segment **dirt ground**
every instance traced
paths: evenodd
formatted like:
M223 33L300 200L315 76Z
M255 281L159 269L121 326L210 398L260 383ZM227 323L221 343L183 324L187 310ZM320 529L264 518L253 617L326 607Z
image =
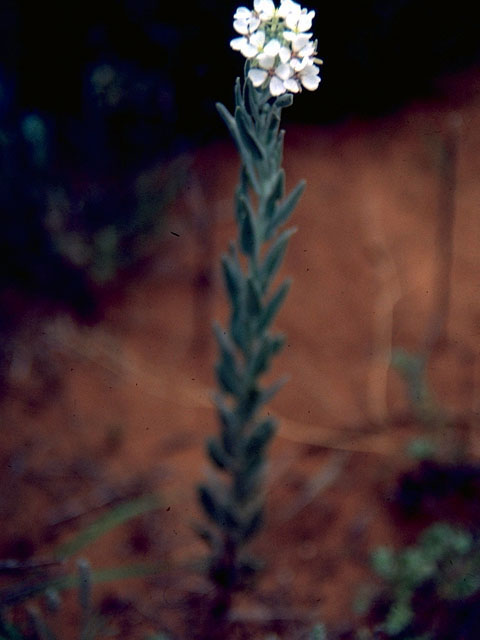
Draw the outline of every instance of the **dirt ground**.
M288 127L284 163L289 186L306 177L308 188L291 222L299 229L290 244L282 273L295 280L276 326L288 334L288 344L274 364L274 377L287 371L292 377L270 406L280 421L280 432L272 447L267 500L267 526L251 547L266 563L256 590L239 597L233 614L241 625L277 631L282 638L292 638L320 619L337 634L355 624L352 604L362 585L371 578L366 561L374 545L410 543L416 527L398 527L388 508L397 473L415 464L405 453L406 444L423 429L410 418L403 383L389 365L393 348L422 349L432 330L432 316L439 294L450 291L446 332L434 350L428 372L440 404L469 428L463 435L469 459L478 461L480 400L480 179L480 73L473 72L442 84L444 99L414 103L393 115L367 123L353 120L331 128ZM171 214L158 254L147 270L126 274L116 288L101 293L102 321L82 326L63 313L51 318L30 308L12 339L7 367L8 388L1 405L2 431L0 518L0 557L42 557L116 501L153 490L160 497L162 508L108 534L84 552L95 569L145 560L161 565L162 571L149 581L135 579L94 587L95 602L114 617L123 638L142 639L150 629L164 629L177 638L192 638L195 621L190 599L208 592L209 586L194 569L205 550L190 526L201 517L195 498L195 485L209 472L203 450L204 439L217 428L210 400L215 352L210 330L212 319L225 320L227 310L217 264L233 233L232 197L238 168L234 148L225 141L197 152L188 189ZM438 221L452 215L448 202L454 194L452 262L448 281L440 270L448 259ZM66 615L52 618L63 639L73 638L78 610L72 599ZM456 150L455 186L441 158L446 139Z

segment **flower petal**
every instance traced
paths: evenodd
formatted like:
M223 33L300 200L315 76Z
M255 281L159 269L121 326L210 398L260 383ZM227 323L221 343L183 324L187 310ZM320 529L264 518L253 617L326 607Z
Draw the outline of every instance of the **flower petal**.
M267 21L271 19L274 15L275 11L275 6L273 0L254 0L254 7L256 12L259 16L262 21Z
M292 0L282 0L282 1L278 10L278 15L282 18L286 18L286 16L290 14L295 13L299 14L301 11L301 6L297 3Z
M297 27L298 31L303 32L307 31L311 28L313 19L315 15L315 11L312 10L307 13L302 13L298 20L298 24Z
M279 52L279 56L282 63L286 63L290 60L291 56L291 50L287 47L283 47L282 46Z
M264 31L256 31L258 32L253 33L250 38L250 43L257 48L257 52L259 51L263 48L265 40L265 35Z
M243 6L242 6L238 8L237 9L234 15L234 19L237 20L241 20L248 21L251 17L252 11L247 8Z
M268 70L272 69L274 66L275 61L275 57L267 55L268 54L262 53L258 55L257 59L259 64L261 68Z
M233 24L234 30L243 35L245 35L249 34L249 27L248 23L244 20L236 19Z
M251 81L254 86L257 87L261 86L265 81L268 75L266 71L259 69L255 68L248 71L248 77Z
M289 78L293 75L293 73L292 69L289 64L281 64L276 68L275 73L276 77L277 76L283 81Z
M297 36L297 35L294 31L288 30L287 30L282 33L284 39L293 43L293 42Z
M287 90L288 91L292 93L298 93L301 89L299 84L297 80L293 78L289 78L284 81L284 85Z
M236 38L235 38L230 41L230 45L232 49L237 51L241 51L244 44L248 42L246 38L244 37L238 37Z
M318 75L313 72L311 73L301 75L301 82L304 87L308 90L313 91L317 89L320 83L321 79Z
M241 49L241 53L248 59L253 58L258 54L258 48L252 45L246 37Z
M259 26L261 22L260 18L254 15L252 15L252 17L249 23L249 27L250 33L253 33Z
M275 75L271 78L269 86L270 92L272 96L278 96L284 94L286 91L284 84L281 79Z
M264 53L271 56L275 56L278 55L281 48L281 45L279 41L275 39L271 39L265 46L264 49Z

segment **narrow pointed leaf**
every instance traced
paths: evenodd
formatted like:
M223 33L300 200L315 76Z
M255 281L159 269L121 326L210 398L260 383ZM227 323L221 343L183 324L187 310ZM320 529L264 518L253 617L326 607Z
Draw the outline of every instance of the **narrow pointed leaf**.
M223 255L221 261L224 280L227 292L230 298L231 303L233 308L238 305L243 287L243 274L240 268L235 263L231 256Z
M278 205L276 214L272 221L272 227L275 228L286 222L292 213L296 206L305 188L306 184L304 180L301 180L292 190L282 203Z
M279 310L287 294L291 284L291 279L286 279L277 289L266 306L264 308L259 320L257 327L259 332L262 332L270 326Z
M256 317L261 313L262 309L260 294L257 289L256 282L252 278L248 278L247 283L247 291L246 295L247 311L250 317Z
M234 91L235 93L235 101L236 105L241 106L245 105L244 104L242 93L240 78L237 77L235 83Z
M240 391L240 387L239 380L235 372L223 361L215 364L215 370L218 384L223 391L230 394L235 395Z
M227 470L229 466L229 458L225 451L216 438L209 438L207 442L207 451L209 456L212 461L218 468L223 470Z
M258 401L258 406L260 406L268 403L274 396L284 385L289 380L289 376L283 376L279 380L261 391Z
M283 231L274 241L270 247L264 259L261 269L261 279L265 290L273 279L282 263L290 237L298 230L295 228L291 228Z
M157 496L153 495L146 495L124 503L112 508L99 518L80 532L72 539L60 545L54 552L56 557L63 560L68 558L82 550L101 536L131 519L160 507L160 502Z
M270 418L266 418L259 423L254 429L247 440L245 447L245 454L248 458L256 454L263 454L265 448L276 432L276 421Z
M235 119L222 103L216 103L216 107L219 114L224 121L241 155L245 168L246 173L251 184L257 193L261 190L255 172L255 168L252 163L251 157L251 153L248 148L244 143L241 135L238 129Z
M245 218L248 214L253 221L254 217L254 213L251 205L247 195L246 195L241 191L237 189L236 198L236 218L239 225L242 225Z
M292 105L293 103L293 95L289 93L285 93L277 98L274 106L280 109L288 107Z
M225 513L223 507L214 495L210 487L202 484L198 489L199 498L206 514L210 519L213 522L223 527L225 523Z
M275 215L277 208L277 202L284 196L285 173L283 169L280 169L267 184L266 191L266 197L264 211L265 218L270 221Z
M245 320L245 315L241 305L240 304L234 308L231 315L230 326L230 333L236 345L245 353L248 349L249 338L248 331Z
M257 241L255 223L254 217L249 209L242 222L240 236L240 241L242 249L246 255L253 257L257 251Z
M250 500L258 495L265 469L264 457L260 456L252 456L248 463L247 467L241 472L236 475L233 486L235 498L239 503L244 505Z
M238 132L244 145L250 152L253 158L257 160L262 160L265 155L260 143L255 133L254 127L251 118L242 107L237 106L235 110L235 120Z
M285 340L284 336L280 335L273 337L266 335L252 360L251 359L250 370L252 375L257 376L265 372L269 368L272 357L277 353L278 353L284 344Z
M219 324L215 322L213 326L213 330L218 344L221 356L222 362L228 367L237 375L238 375L236 358L234 346L226 332L221 328Z
M261 508L252 515L244 526L242 538L246 540L250 539L259 531L263 524L263 508Z
M258 121L259 115L259 104L258 100L257 91L249 79L248 78L245 84L245 89L248 106L253 117Z

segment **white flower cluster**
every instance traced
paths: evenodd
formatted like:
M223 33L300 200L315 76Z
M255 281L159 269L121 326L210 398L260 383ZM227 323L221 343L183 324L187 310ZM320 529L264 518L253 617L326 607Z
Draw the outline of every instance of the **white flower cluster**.
M233 39L230 44L233 49L241 52L250 62L248 76L255 87L268 86L272 96L278 96L287 92L298 93L303 87L311 91L316 90L320 82L319 65L323 62L315 57L317 42L312 40L312 33L307 33L311 27L315 12L308 11L292 0L281 0L280 7L276 9L273 0L254 0L254 9L250 10L245 7L239 7L234 14L234 28L240 36Z

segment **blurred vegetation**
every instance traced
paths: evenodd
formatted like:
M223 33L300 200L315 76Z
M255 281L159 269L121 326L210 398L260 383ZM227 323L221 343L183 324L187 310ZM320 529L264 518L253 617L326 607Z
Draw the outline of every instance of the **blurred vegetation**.
M480 542L477 535L473 535L466 529L439 522L431 526L421 534L416 544L397 552L383 547L377 548L372 557L373 568L384 581L384 591L381 598L374 607L373 616L376 621L381 620L376 628L382 638L440 640L454 638L473 639L478 637L478 631L480 595Z
M48 557L32 558L23 561L9 558L0 561L0 640L56 640L57 636L51 627L50 617L58 623L58 614L62 609L62 596L65 591L73 589L77 591L80 613L78 627L78 640L94 640L100 637L118 637L120 633L100 608L95 607L93 601L93 588L95 584L113 582L131 578L145 578L159 573L163 568L154 563L133 564L92 570L88 561L77 555L97 542L100 537L139 516L159 509L161 503L156 495L144 495L112 507L84 528L80 529L71 539L57 547ZM74 568L68 561L76 558Z

